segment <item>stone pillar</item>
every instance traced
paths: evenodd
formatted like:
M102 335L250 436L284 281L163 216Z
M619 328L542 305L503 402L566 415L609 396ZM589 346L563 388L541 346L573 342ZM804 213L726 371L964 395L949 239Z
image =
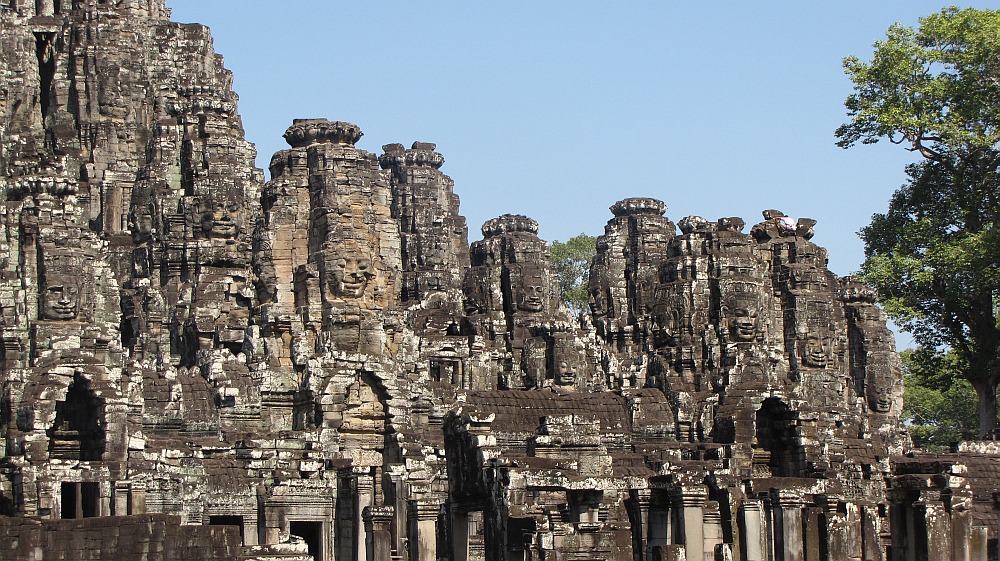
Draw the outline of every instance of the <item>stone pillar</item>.
M114 482L113 502L114 506L112 515L119 516L123 516L128 514L128 510L130 486L128 482L116 481L118 482Z
M944 507L942 503L936 501L925 505L924 510L924 521L926 529L926 561L952 561L952 548L951 537L952 533L950 513Z
M767 561L767 547L766 526L762 506L760 500L745 500L741 506L739 526L745 541L744 548L744 561Z
M705 559L704 536L704 518L705 488L700 486L681 487L681 502L683 510L683 529L686 558L690 561L701 561Z
M951 511L952 527L952 542L953 546L952 559L955 561L970 561L971 557L970 544L972 536L972 521L971 514L968 510L962 509L955 509Z
M988 528L984 526L972 527L969 549L970 549L970 561L987 561L988 557Z
M890 561L906 561L908 557L906 553L907 537L912 527L912 523L908 523L910 518L907 514L907 507L902 503L894 501L891 505L889 510L890 526L891 548L892 555Z
M114 483L102 482L99 486L100 493L98 509L99 514L98 515L103 517L108 516L112 516L114 513Z
M392 534L390 528L393 520L394 510L393 506L369 506L364 509L363 514L367 538L366 548L367 554L366 561L392 561Z
M840 509L835 501L827 505L826 518L827 522L828 544L829 555L833 559L842 559L846 561L862 561L864 552L862 518L861 507L855 503L845 503Z
M714 501L708 501L704 510L704 525L703 529L704 551L704 555L705 561L715 561L715 554L717 547L724 543L721 515L718 502Z
M146 511L146 507L145 500L146 496L145 489L132 485L129 490L129 499L128 514L131 515L144 514Z
M452 517L453 561L468 561L469 557L469 527L470 521L468 512L460 512L453 510Z
M436 561L436 525L441 506L435 503L419 500L414 502L414 515L416 519L416 528L415 543L410 542L410 561Z
M251 513L242 517L243 521L243 546L255 546L259 544L259 527L256 513Z
M408 490L403 480L406 472L404 465L397 464L386 469L386 477L392 488L392 495L395 501L393 505L395 513L392 523L390 527L392 536L392 550L406 560L406 540L409 532L408 527L409 521L407 496Z
M355 479L356 489L355 518L355 550L357 559L365 559L365 552L367 551L368 539L366 528L363 517L363 513L365 509L373 504L374 484L371 475L372 468L365 466L355 466L353 469L353 476Z
M285 514L283 510L279 508L267 508L265 511L265 525L263 530L264 544L271 545L281 543L282 535L288 529L286 523Z
M846 524L847 522L845 538L846 540L845 548L848 559L861 561L863 553L862 519L861 510L858 504L851 502L845 504Z
M802 531L802 515L803 501L797 494L781 491L776 491L774 500L777 504L777 510L780 514L780 524L776 523L774 529L775 533L780 533L775 540L776 545L780 540L781 548L776 547L776 557L781 561L804 561L804 543Z
M633 497L637 506L639 517L639 523L637 528L633 528L634 537L633 538L633 544L640 549L637 550L644 552L642 559L649 561L651 556L650 544L653 537L650 525L650 514L651 492L649 489L638 489L633 491Z
M54 15L54 0L35 0L36 10L36 14L40 16L49 16Z
M821 541L823 537L823 530L822 526L826 525L827 535L830 536L832 521L828 516L824 517L820 508L814 507L807 507L805 511L806 524L805 525L805 545L804 549L806 561L822 561L821 552ZM841 559L835 555L831 549L830 557L833 559Z
M861 510L862 518L862 534L863 550L862 554L865 561L882 561L884 555L881 542L881 520L878 511L878 505L864 505Z

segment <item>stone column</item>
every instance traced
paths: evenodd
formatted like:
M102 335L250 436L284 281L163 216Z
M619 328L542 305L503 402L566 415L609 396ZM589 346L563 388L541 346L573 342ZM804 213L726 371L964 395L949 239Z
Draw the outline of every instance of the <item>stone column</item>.
M357 559L365 559L365 552L367 551L368 539L366 528L363 517L363 513L365 509L373 504L374 484L371 475L372 468L365 466L356 466L353 468L353 477L355 478L356 490L355 517L355 550Z
M778 490L774 500L777 504L777 509L780 514L780 524L775 524L774 531L781 534L776 536L775 543L779 543L780 536L781 548L776 547L777 558L781 561L804 561L804 542L802 532L802 516L803 500L796 494Z
M265 526L263 530L264 544L269 545L281 543L281 537L282 533L287 532L287 528L285 514L283 510L279 508L266 508L265 513Z
M881 539L881 520L878 513L878 505L866 505L862 507L862 525L863 559L867 561L873 560L877 561L881 560L884 554L882 550Z
M681 487L681 502L683 510L683 528L686 557L689 561L701 561L705 558L704 537L704 506L706 493L704 487L699 486Z
M892 505L891 515L893 519L891 535L892 545L893 561L916 561L916 510L910 502L897 502Z
M258 537L259 527L256 513L252 513L243 516L243 545L248 546L254 546L259 544L259 535Z
M849 501L845 506L846 518L847 525L846 530L846 551L848 559L861 561L863 552L862 519L861 510L858 504Z
M470 524L468 512L459 512L453 509L452 514L452 530L453 552L453 561L468 561L469 557L469 524Z
M742 505L740 511L740 529L745 539L745 561L767 561L767 545L766 528L762 506L760 500L745 500Z
M128 507L130 486L128 482L116 481L118 482L114 482L113 501L114 508L113 509L112 515L119 516L123 516L128 514Z
M633 532L637 534L637 538L632 541L644 552L643 559L649 561L651 554L650 545L653 533L650 524L650 514L651 492L649 489L638 489L633 491L633 497L636 503L640 520L637 528L633 528Z
M721 515L717 501L708 501L704 510L704 557L706 561L715 561L716 547L724 543Z
M952 561L952 545L951 541L952 529L950 513L946 510L941 502L936 501L932 502L928 501L924 509L924 522L927 536L926 543L927 561Z
M988 528L984 526L980 526L972 528L970 543L970 561L987 561L988 557Z
M114 499L114 484L109 482L101 482L99 485L99 493L98 516L104 517L113 515Z
M393 506L369 506L364 509L363 514L367 537L366 549L367 553L366 561L392 561L392 535L390 529L393 520L394 510Z
M441 505L422 500L414 501L414 515L416 519L416 530L415 543L410 542L410 561L436 561L436 525Z
M953 546L952 559L955 561L970 561L971 557L970 544L972 536L972 523L971 514L968 510L962 509L955 509L951 511L952 525L952 540Z
M140 488L133 484L129 490L129 501L128 514L131 515L144 514L146 511L146 506L145 502L146 496L145 488Z
M816 507L807 507L805 511L806 524L805 525L805 557L806 561L822 561L821 554L822 526L826 525L827 535L830 536L832 521L829 516L824 517L820 508ZM833 559L840 559L831 551L830 556ZM832 537L827 538L832 541Z
M861 508L855 503L846 503L840 508L837 502L832 501L827 504L826 513L826 522L828 537L828 550L831 558L847 561L861 561L864 552L863 543Z

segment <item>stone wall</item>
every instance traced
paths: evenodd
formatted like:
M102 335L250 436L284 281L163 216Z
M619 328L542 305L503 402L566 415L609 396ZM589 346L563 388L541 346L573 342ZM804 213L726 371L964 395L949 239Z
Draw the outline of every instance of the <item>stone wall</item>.
M232 526L201 526L181 525L178 517L156 514L134 516L95 518L76 520L46 520L0 517L0 534L3 538L0 548L0 559L5 561L36 560L88 559L93 561L123 559L143 559L163 561L235 561L240 558L241 544L239 528Z
M433 143L386 144L378 156L355 147L363 133L355 123L297 118L283 134L290 147L273 155L266 184L242 131L232 81L203 26L174 24L161 0L0 2L0 525L10 538L4 559L71 558L75 547L105 559L125 535L136 559L354 560L725 559L961 559L963 535L995 543L995 516L987 504L992 478L964 475L961 466L899 460L909 444L901 423L901 371L885 316L864 284L828 271L825 250L813 243L817 222L768 209L749 231L741 218L669 220L664 201L638 196L614 203L590 273L591 315L580 320L562 304L547 245L531 217L504 214L486 222L472 245L444 159ZM903 542L926 526L951 538ZM994 455L982 451L974 473L988 473Z

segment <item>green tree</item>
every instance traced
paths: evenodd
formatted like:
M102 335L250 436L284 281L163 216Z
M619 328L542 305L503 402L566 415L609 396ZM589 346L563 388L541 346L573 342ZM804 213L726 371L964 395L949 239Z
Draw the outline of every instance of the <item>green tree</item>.
M904 382L905 390L903 416L915 446L933 450L945 450L954 442L976 438L978 431L975 391L963 376L966 368L958 354L953 351L941 352L923 347L905 350L901 353L904 369Z
M589 296L587 288L588 284L590 264L596 252L596 238L582 233L564 243L557 240L550 243L551 264L559 279L562 299L573 312L578 314L587 308Z
M886 40L876 42L872 59L868 63L851 56L843 64L855 87L845 103L851 120L836 131L841 147L887 139L921 155L925 160L908 166L909 181L894 194L887 213L874 215L871 224L860 231L867 251L862 275L876 290L889 315L923 347L956 353L963 377L974 388L978 402L979 436L987 436L997 425L997 386L1000 381L1000 233L997 229L1000 208L1000 11L949 8L921 19L918 31L898 24L889 28Z

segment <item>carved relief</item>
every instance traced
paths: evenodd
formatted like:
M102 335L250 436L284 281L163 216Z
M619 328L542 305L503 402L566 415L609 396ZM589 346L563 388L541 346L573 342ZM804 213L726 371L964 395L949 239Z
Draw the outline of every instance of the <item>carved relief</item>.
M528 312L542 312L545 308L545 283L541 268L537 267L521 267L519 271L513 276L517 276L517 286L514 292L514 298L517 309Z
M830 363L831 357L831 337L822 337L810 335L801 340L798 346L801 350L800 359L803 365L815 368L824 368Z
M363 297L370 281L375 278L376 273L370 252L360 244L346 242L342 244L326 244L324 251L321 271L324 276L324 282L329 294L336 298L347 299L357 299Z
M873 411L884 414L892 412L897 400L899 372L898 357L884 352L869 358L865 367L866 371L866 378L865 382L866 394L869 406Z
M54 253L43 256L43 277L40 284L40 300L39 311L40 319L60 321L77 319L80 309L82 293L82 282L84 274L82 259L71 255Z
M554 383L558 386L567 387L571 387L575 385L577 381L577 374L576 367L564 360L562 360L557 364L554 379Z
M816 551L843 551L821 541L861 535L862 557L878 558L885 541L887 459L906 445L899 431L902 385L891 335L869 289L830 273L825 251L810 242L816 222L773 210L747 235L743 219L686 217L675 227L658 199L639 197L618 200L598 245L590 276L591 317L579 319L566 314L536 221L506 213L486 222L471 249L452 180L441 172L445 160L432 143L386 144L379 158L354 146L363 135L357 124L323 119L297 119L284 134L291 147L272 158L272 179L265 189L242 131L230 77L203 27L169 23L161 2L43 2L42 19L29 1L0 7L0 91L13 112L0 119L0 152L11 171L0 170L8 196L0 214L0 415L0 517L59 518L86 482L100 513L165 515L189 526L234 521L261 544L231 547L253 558L391 556L423 559L468 550L468 557L600 559L766 557L764 541L801 546L800 529L870 508L852 527L820 528L807 536ZM94 79L76 60L92 55L122 72ZM289 535L307 533L308 547ZM754 536L743 535L755 515Z
M741 343L751 342L757 339L760 328L761 301L760 296L760 285L749 281L734 281L728 280L719 284L722 292L722 312L729 341Z
M203 237L229 239L236 237L240 232L238 215L239 207L235 202L222 200L201 201L196 210L196 221L200 229L199 235Z

